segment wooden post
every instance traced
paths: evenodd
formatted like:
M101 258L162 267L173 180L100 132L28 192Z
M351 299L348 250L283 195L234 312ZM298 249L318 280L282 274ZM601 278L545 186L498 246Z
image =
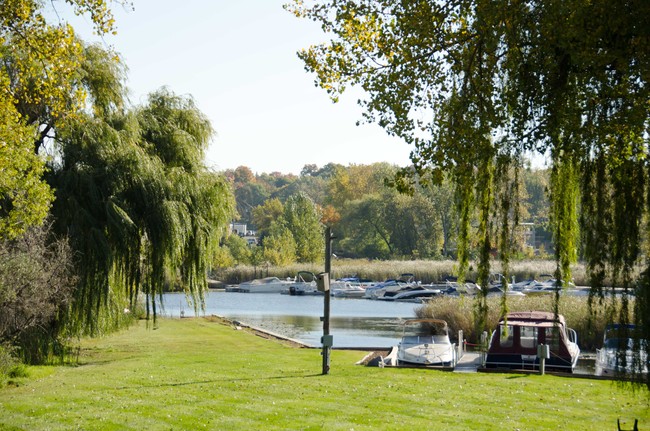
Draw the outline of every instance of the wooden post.
M538 352L537 355L539 359L540 367L540 374L543 375L545 374L545 363L547 358L549 358L549 347L548 345L540 344L537 348Z
M330 368L330 355L333 342L332 336L330 334L329 322L330 318L330 305L331 295L329 289L324 291L324 306L322 348L322 374L325 375L329 374ZM331 269L331 255L332 236L330 227L326 227L325 232L325 272L329 278L329 276Z

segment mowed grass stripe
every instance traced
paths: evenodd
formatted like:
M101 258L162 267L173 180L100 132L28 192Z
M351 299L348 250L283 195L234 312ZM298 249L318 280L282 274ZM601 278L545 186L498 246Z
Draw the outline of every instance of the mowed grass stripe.
M255 429L354 430L401 429L452 430L483 429L488 430L615 429L618 417L630 424L635 417L641 424L650 424L649 396L645 389L634 392L608 381L519 374L463 374L417 369L368 368L354 365L365 353L356 351L332 351L330 375L321 375L322 360L318 349L299 348L286 343L262 338L244 330L237 330L211 319L165 319L153 330L143 322L129 330L102 338L83 340L79 366L33 367L29 378L0 390L0 429L41 430L188 430L203 429L248 430Z

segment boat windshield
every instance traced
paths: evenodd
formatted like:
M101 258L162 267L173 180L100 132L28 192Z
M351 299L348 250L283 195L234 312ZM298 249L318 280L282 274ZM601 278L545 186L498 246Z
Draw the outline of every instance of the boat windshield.
M604 342L604 347L610 349L634 349L634 339L630 338L609 338Z
M446 322L433 320L423 320L417 321L406 322L404 329L404 335L409 336L432 337L433 340L437 337L444 337L448 336L448 328Z

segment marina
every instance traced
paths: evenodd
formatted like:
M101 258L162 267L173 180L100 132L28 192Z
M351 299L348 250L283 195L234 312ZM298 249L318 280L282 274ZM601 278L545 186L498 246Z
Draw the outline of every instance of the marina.
M321 318L323 314L323 296L296 296L276 294L227 292L223 290L211 290L205 294L205 308L195 313L194 308L183 293L167 293L162 296L162 315L169 317L190 317L215 315L294 340L311 347L320 347L323 325ZM400 343L405 321L415 318L415 310L422 304L370 300L359 298L354 299L331 297L330 332L333 336L333 349L389 350ZM468 372L475 371L480 361L478 353L468 351L459 360L455 372ZM574 373L580 375L594 375L594 360L588 353L581 356Z
M219 290L212 290L205 294L205 309L196 313L193 306L183 293L167 293L163 295L163 308L162 315L172 317L187 317L216 315L246 323L248 325L279 334L314 347L319 346L322 334L323 296L301 295L297 296L276 294L227 292ZM415 318L415 309L422 305L405 302L391 302L332 297L330 313L330 332L334 338L334 348L387 348L397 344L400 340L403 320Z

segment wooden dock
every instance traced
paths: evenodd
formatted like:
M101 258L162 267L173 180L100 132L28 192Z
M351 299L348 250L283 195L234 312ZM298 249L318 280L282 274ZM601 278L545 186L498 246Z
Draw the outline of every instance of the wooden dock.
M481 365L481 354L478 352L465 352L458 362L454 368L454 372L464 373L468 373L477 372L477 370Z

